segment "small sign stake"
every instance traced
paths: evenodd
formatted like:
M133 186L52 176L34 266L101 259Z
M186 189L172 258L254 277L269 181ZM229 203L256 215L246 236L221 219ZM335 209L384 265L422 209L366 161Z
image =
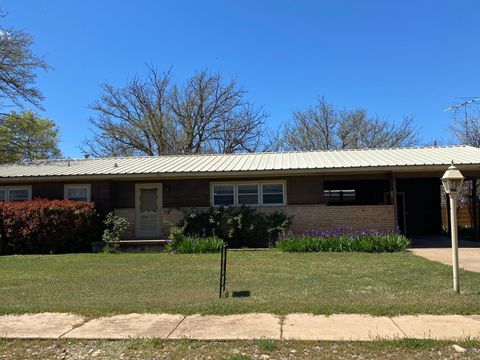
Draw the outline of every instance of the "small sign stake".
M227 266L226 268L227 260L227 245L222 245L221 248L221 254L220 275L219 296L219 298L225 297L226 281L226 272Z

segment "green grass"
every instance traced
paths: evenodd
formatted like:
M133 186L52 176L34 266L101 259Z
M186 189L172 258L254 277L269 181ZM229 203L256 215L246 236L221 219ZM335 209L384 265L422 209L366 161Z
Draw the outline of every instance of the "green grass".
M271 359L370 359L374 360L387 359L393 360L414 359L472 359L480 357L480 341L456 342L406 339L390 341L352 342L285 341L277 341L274 347L265 349L262 341L207 341L142 339L114 341L96 340L4 340L0 339L0 357L11 359L31 359L84 358L117 359L122 358L133 359L211 359L246 360L260 359L262 354ZM465 353L458 353L453 349L452 344L457 344L465 349Z
M54 311L78 313L89 317L119 313L146 312L221 314L252 312L267 312L279 314L306 312L319 314L340 313L367 313L377 315L424 313L443 314L447 313L478 314L480 307L480 273L460 271L462 294L453 293L451 287L451 267L427 260L408 253L378 254L352 253L284 253L272 251L231 251L228 255L227 287L231 297L218 300L218 287L220 258L219 254L205 254L177 255L164 253L152 254L90 254L35 256L0 256L0 313L16 313ZM250 297L232 297L233 292L250 291Z

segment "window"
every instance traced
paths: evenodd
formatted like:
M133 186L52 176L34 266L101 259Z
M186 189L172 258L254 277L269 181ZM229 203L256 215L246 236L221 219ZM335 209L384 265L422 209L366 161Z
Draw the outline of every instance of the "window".
M12 201L24 201L29 199L29 190L27 189L11 189L9 192L9 200Z
M354 203L356 199L356 194L354 189L349 189L347 190L324 190L324 194L325 200L328 203Z
M259 195L258 184L239 184L238 186L237 184L238 198L238 205L258 205L259 203Z
M261 182L259 183L247 182L241 183L232 183L212 184L211 190L212 192L211 202L213 206L258 206L281 205L285 204L285 194L284 183L279 183Z
M284 197L283 184L263 184L262 187L262 203L268 205L282 205L284 202Z
M214 185L213 188L213 204L216 206L233 206L234 204L234 185Z
M31 200L31 186L21 186L17 187L0 187L0 201L24 201Z
M90 193L90 189L91 189L89 184L84 184L80 185L65 185L64 188L64 198L68 200L81 201L90 201L91 198Z

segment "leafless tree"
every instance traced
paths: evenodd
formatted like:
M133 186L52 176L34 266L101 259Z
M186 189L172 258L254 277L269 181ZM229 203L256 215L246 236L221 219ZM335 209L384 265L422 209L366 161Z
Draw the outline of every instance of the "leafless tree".
M283 149L292 150L320 150L343 149L394 147L415 145L418 141L413 122L413 117L407 116L398 124L376 117L370 117L365 109L339 110L333 105L327 102L323 98L319 98L317 104L304 110L294 112L291 120L284 125L282 135Z
M0 95L1 107L16 106L23 108L24 103L29 103L39 108L42 108L41 103L43 96L40 90L34 85L37 77L36 70L42 70L46 71L49 67L45 61L34 54L31 48L33 44L33 40L30 35L22 31L16 29L4 27L0 25ZM5 15L0 13L0 19Z
M252 152L260 150L262 145L265 146L264 141L266 138L264 133L265 127L265 121L268 116L261 108L256 108L251 105L245 105L229 117L222 117L220 120L220 125L218 129L213 135L211 140L207 146L210 146L211 152L218 153Z
M170 72L160 73L152 67L148 67L146 79L136 77L128 83L126 87L118 89L109 84L102 85L104 93L91 107L97 115L91 119L93 136L83 144L82 149L86 153L98 156L103 155L125 155L144 154L148 155L171 154L185 154L215 152L231 153L242 151L256 151L262 142L262 132L267 115L261 108L256 108L245 100L246 93L234 80L225 82L219 74L211 74L206 70L193 75L182 85L172 84Z
M480 147L480 98L467 98L460 102L452 105L446 109L452 112L452 122L450 128L455 138L459 143L476 147Z
M305 110L300 110L294 111L291 121L285 124L283 128L282 141L286 149L291 150L312 150L321 149L326 150L338 148L338 138L336 132L339 124L338 113L336 108L322 97L318 99L316 105L307 107Z
M338 135L340 139L340 148L345 149L376 148L385 148L417 145L418 141L413 122L414 120L412 116L404 116L403 120L398 124L376 117L368 117L366 109L355 109L350 111L346 110L341 112L338 130Z
M109 155L113 156L126 155L147 155L168 154L178 152L180 147L176 140L177 130L170 113L168 99L169 99L170 71L161 73L152 67L148 67L146 78L134 77L125 87L116 88L110 84L102 84L103 95L89 107L97 114L89 120L93 127L93 136L84 142L81 149L86 153L96 156Z
M261 141L261 136L267 116L261 108L257 108L245 101L246 92L237 83L236 78L225 83L219 74L210 74L205 70L188 79L184 87L174 86L170 98L170 108L182 132L184 145L183 149L185 153L219 152L230 153L241 151L251 152L257 150Z

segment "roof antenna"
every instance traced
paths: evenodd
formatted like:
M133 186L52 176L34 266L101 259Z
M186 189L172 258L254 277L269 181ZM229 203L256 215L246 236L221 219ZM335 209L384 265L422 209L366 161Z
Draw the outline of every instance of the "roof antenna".
M68 159L67 166L70 167L71 163L70 164L70 159Z
M120 166L116 163L114 163L114 168L118 168Z

